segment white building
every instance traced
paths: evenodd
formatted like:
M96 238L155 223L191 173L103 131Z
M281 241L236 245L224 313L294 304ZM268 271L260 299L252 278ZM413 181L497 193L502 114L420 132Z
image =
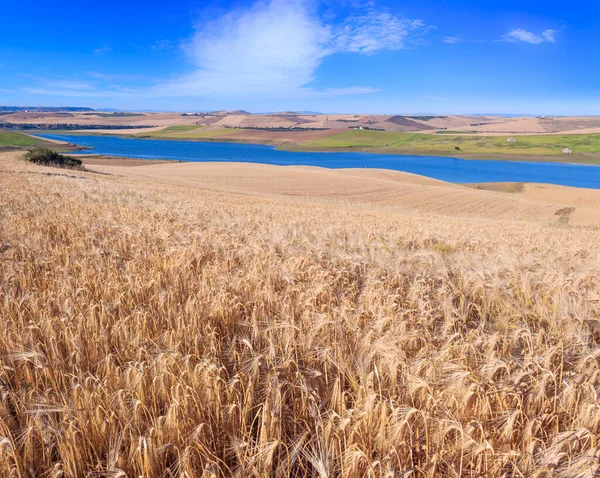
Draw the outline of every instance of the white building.
M516 139L512 137L509 137L507 140L507 142L511 143L515 143L516 141Z
M566 154L571 154L572 152L573 151L566 147L564 148L563 148L562 152Z

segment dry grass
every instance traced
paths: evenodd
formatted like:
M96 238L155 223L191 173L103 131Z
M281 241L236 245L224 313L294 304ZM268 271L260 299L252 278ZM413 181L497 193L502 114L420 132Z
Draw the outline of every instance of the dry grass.
M599 473L600 394L600 233L594 229L530 223L404 215L383 210L362 210L334 203L275 199L77 172L58 172L2 155L0 163L0 477L196 477L526 476L593 477Z
M567 187L544 184L528 184L513 194L506 194L502 187L483 185L481 190L402 172L364 168L352 169L332 169L297 166L279 166L244 163L183 163L135 160L110 159L90 161L86 155L83 163L95 170L144 182L159 182L187 187L191 194L208 191L268 197L276 201L288 201L293 198L300 201L317 203L321 206L332 203L351 205L355 209L374 211L386 210L397 214L423 216L469 217L478 220L514 220L543 223L556 222L556 212L567 207L575 208L569 219L570 224L595 227L600 225L600 190ZM134 168L130 166L142 163L145 167Z

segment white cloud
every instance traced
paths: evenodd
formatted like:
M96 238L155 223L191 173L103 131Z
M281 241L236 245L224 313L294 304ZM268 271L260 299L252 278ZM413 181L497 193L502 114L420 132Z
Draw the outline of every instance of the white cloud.
M553 43L555 43L555 30L550 29L543 31L542 35L546 41Z
M309 86L315 78L316 71L324 58L342 52L370 55L377 52L398 50L418 43L431 28L418 19L410 19L375 10L374 4L370 1L353 15L332 25L320 19L314 0L258 0L249 7L232 11L214 20L197 25L196 33L183 47L193 67L191 73L147 87L129 88L111 88L98 85L89 89L90 96L97 95L100 89L106 94L134 97L183 97L278 98L297 98L366 94L379 90L373 87L358 85L346 87L317 89ZM155 50L167 49L171 44L163 41L155 44ZM95 50L96 54L109 53L110 47ZM109 80L108 76L96 74L97 80ZM73 92L78 96L84 94L80 88ZM62 95L66 88L58 88ZM44 91L53 90L46 87Z
M513 29L503 36L503 41L508 42L524 42L532 44L540 44L546 42L555 43L555 37L556 31L551 29L547 29L538 35L523 29Z
M377 88L358 86L353 87L339 88L329 88L320 91L316 90L307 90L308 95L313 96L340 96L351 95L366 94L375 93L381 90Z
M20 91L30 94L46 96L78 97L99 97L108 96L108 94L94 89L86 90L62 89L48 87L23 87Z
M410 43L415 43L433 27L425 25L423 21L418 19L414 20L395 16L388 13L378 13L372 10L363 15L349 17L336 32L335 45L337 50L367 54L385 50L392 51L403 49Z
M92 71L87 73L88 76L97 80L108 81L125 81L129 82L143 79L146 75L136 74L112 74L95 71Z
M91 83L67 79L49 79L42 77L31 76L31 78L35 79L42 87L46 87L50 89L64 90L66 91L70 90L78 92L83 92L88 91L94 87Z
M248 9L231 12L208 24L200 25L196 34L185 49L198 69L184 77L155 87L153 93L159 95L173 96L214 94L223 96L245 94L273 96L304 96L329 94L364 94L377 90L367 87L335 88L317 91L306 86L314 80L316 70L324 58L338 52L369 54L386 50L399 50L417 41L431 28L419 20L413 20L375 11L371 4L359 15L351 16L336 26L325 24L316 14L311 1L271 0L267 2L258 2Z
M449 44L458 44L463 42L462 38L459 36L447 36L442 39L442 43Z
M21 91L31 94L47 96L84 97L116 96L125 95L120 88L112 89L108 87L100 89L93 83L86 81L81 81L68 79L41 77L30 75L23 75L35 81L35 85L22 87Z
M195 71L185 77L158 87L162 92L177 95L186 94L190 95L270 92L297 89L313 80L314 72L324 57L329 54L327 46L331 39L331 29L322 24L303 2L292 2L285 0L274 0L268 3L257 3L248 10L232 12L210 23L201 26L191 41L185 48L191 60L197 67Z

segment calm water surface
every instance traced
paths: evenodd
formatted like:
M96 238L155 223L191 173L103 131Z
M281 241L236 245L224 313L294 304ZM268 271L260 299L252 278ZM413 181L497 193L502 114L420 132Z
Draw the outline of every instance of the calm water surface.
M246 162L279 165L296 165L332 168L380 168L407 172L456 183L499 182L534 182L600 189L600 166L578 165L559 163L545 163L469 160L447 157L377 154L353 152L291 152L278 150L271 146L213 142L201 142L165 140L132 139L113 136L90 136L45 134L37 136L66 141L93 148L80 154L100 154L148 159L162 159L198 162Z

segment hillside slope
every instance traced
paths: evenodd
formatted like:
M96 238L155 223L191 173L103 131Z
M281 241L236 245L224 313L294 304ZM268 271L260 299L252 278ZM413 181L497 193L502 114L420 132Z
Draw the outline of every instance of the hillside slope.
M560 220L556 213L567 208L574 208L568 215L573 224L589 225L600 225L600 191L547 185L530 185L522 194L509 194L485 190L475 190L471 188L398 171L367 169L330 169L311 167L276 166L247 163L167 163L156 165L149 161L143 168L132 168L111 165L110 161L102 161L102 165L91 165L92 169L122 176L180 185L196 189L233 192L246 195L254 195L316 202L335 203L363 209L402 212L406 214L419 214L477 218L484 220L522 220L549 223L554 223Z
M287 168L142 166L133 168L97 166L118 175L51 169L24 163L15 152L0 157L0 476L134 476L245 477L529 476L590 477L600 472L597 456L600 431L600 232L597 227L577 227L546 216L557 204L526 195L522 201L542 216L505 220L489 204L512 193L474 190L391 172L325 171ZM440 206L420 210L401 201L410 190L442 202L483 200L458 218ZM397 188L405 194L388 196Z

